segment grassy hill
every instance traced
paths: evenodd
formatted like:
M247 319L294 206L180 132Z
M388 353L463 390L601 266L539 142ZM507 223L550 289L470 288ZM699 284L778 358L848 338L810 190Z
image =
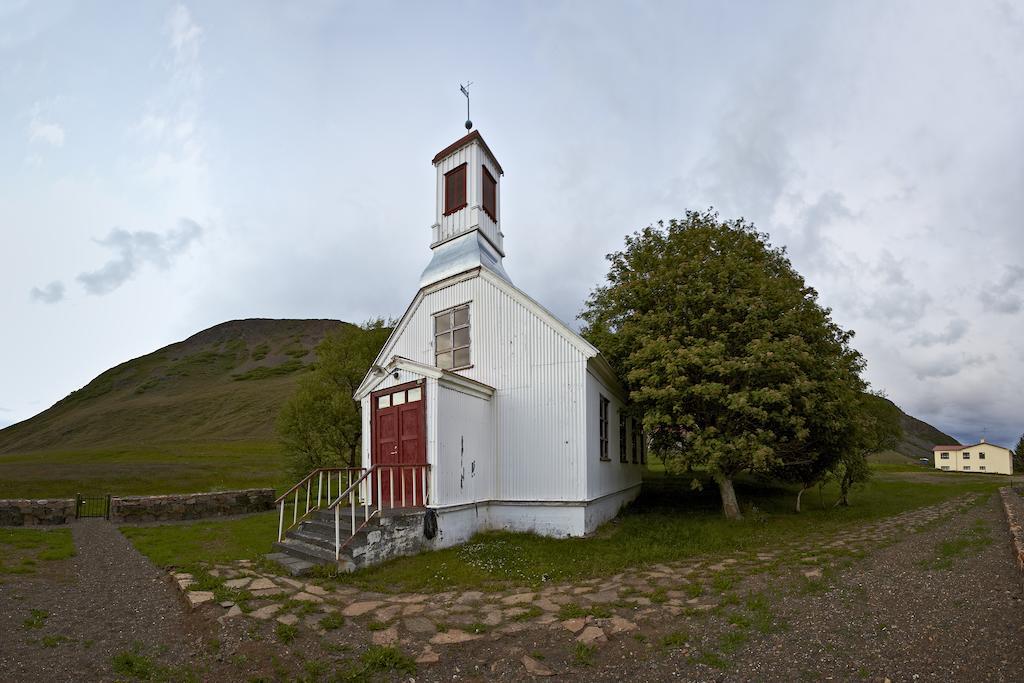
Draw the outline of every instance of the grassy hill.
M285 320L251 319L222 323L152 353L121 364L109 370L38 415L0 431L0 453L113 446L143 447L167 442L239 440L268 441L274 439L274 423L281 404L294 388L298 378L315 358L314 348L327 332L356 327L337 320Z

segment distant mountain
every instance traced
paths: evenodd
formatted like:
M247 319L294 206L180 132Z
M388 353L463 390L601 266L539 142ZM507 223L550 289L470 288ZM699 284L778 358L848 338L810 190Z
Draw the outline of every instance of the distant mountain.
M901 410L901 424L903 431L902 439L894 450L902 455L911 458L931 457L933 446L943 444L959 444L957 440L929 424L921 420L907 414Z
M314 348L327 333L348 329L358 333L358 327L338 320L293 320L247 319L222 323L152 353L121 364L105 372L42 413L0 431L0 453L120 446L137 447L170 442L235 440L268 441L275 438L275 421L280 408L315 358Z

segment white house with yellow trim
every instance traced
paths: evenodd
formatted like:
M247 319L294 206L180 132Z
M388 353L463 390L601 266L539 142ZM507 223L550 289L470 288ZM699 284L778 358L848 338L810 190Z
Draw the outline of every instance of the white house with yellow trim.
M1013 455L1010 449L986 442L984 438L978 443L967 445L937 445L933 447L934 465L937 470L974 473L985 473L1013 475Z

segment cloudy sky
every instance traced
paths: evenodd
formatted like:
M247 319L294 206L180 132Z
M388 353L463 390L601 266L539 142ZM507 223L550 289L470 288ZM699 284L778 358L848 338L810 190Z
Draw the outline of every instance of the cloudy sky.
M363 319L402 313L427 262L434 187L431 156L465 132L459 81L473 80L473 118L504 167L502 206L508 271L518 285L573 325L588 291L604 277L605 254L621 245L623 234L690 208L716 207L725 217L745 216L783 246L868 359L868 379L906 410L967 441L982 435L1012 447L1024 421L1024 178L1024 9L1014 2L597 2L457 3L273 2L135 3L0 0L0 289L0 426L30 417L108 368L228 319L254 317Z

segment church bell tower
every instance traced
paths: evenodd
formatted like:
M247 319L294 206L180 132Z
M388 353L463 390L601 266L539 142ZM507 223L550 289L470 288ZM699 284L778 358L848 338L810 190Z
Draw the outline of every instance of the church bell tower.
M476 267L484 267L510 282L502 263L504 257L503 236L500 227L500 179L504 172L478 130L473 131L442 150L433 159L437 182L435 221L432 227L432 259L420 278L420 288Z

